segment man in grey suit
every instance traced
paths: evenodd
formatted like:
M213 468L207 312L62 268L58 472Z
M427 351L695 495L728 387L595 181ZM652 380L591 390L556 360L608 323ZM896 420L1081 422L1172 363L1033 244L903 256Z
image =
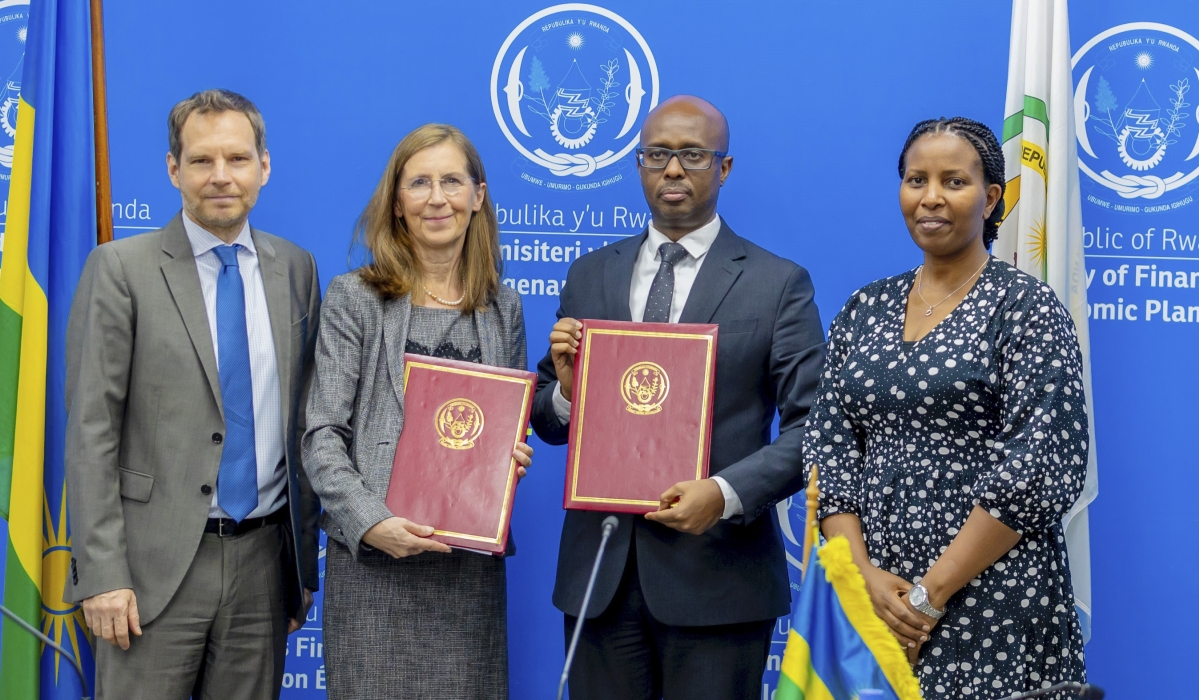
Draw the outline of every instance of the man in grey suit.
M317 587L317 502L302 468L298 451L319 315L320 291L314 257L297 245L250 227L247 218L271 172L262 116L248 99L225 90L208 90L178 103L169 114L168 174L182 195L183 209L165 228L99 246L89 257L75 295L68 325L66 470L74 550L66 599L81 603L89 628L108 643L97 644L97 698L158 700L278 698L281 686L287 634L300 628Z

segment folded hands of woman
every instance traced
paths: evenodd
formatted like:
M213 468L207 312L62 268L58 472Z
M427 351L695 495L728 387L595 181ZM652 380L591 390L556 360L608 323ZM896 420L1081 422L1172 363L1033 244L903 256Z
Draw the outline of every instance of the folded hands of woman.
M885 623L904 649L910 663L914 664L922 646L931 636L932 630L938 621L914 609L908 601L908 593L914 584L898 576L873 566L862 567L862 572L875 612Z

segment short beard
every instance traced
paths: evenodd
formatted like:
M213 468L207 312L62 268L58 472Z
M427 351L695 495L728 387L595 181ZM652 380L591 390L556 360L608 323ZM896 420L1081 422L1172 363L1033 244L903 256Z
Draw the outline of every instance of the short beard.
M197 211L196 222L206 229L228 229L239 223L244 218L239 216L224 217L218 218L208 218L202 217Z
M229 230L244 223L256 202L256 198L248 202L243 214L239 215L230 215L206 216L198 201L187 210L194 222L211 232Z

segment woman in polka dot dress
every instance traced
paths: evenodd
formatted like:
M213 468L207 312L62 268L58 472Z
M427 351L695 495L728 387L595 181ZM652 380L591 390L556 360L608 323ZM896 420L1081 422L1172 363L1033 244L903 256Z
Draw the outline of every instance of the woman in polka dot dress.
M847 535L877 612L907 650L927 698L1003 698L1066 680L1085 682L1083 647L1071 586L1061 521L1081 492L1088 458L1088 427L1079 348L1073 322L1048 286L988 254L1003 208L1004 167L1001 149L989 128L961 118L923 122L914 129L900 158L901 208L913 239L924 252L924 264L916 270L872 283L853 295L832 323L825 366L803 449L820 470L822 530L826 536Z

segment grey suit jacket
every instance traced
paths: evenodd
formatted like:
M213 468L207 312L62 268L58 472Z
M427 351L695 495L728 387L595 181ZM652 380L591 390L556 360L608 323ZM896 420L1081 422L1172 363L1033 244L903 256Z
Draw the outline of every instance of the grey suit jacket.
M322 528L358 556L362 536L374 525L393 515L385 504L398 436L404 420L403 397L404 354L411 310L410 295L395 299L384 299L353 271L331 280L322 311L319 340L316 352L316 370L308 403L307 430L303 438L303 457L313 485L323 504ZM520 294L501 284L497 297L486 311L475 313L483 364L520 369L527 367L525 334Z
M67 337L66 401L68 409L65 463L73 542L72 568L65 599L75 602L114 589L133 588L143 625L153 620L170 602L196 554L208 515L221 457L225 428L215 353L194 256L179 213L165 228L98 246L89 256L71 306ZM320 304L320 290L315 261L307 251L279 237L251 229L261 269L276 352L284 418L290 516L287 587L293 612L300 600L300 585L317 590L318 505L301 465L298 446L304 427L302 407L310 378Z

